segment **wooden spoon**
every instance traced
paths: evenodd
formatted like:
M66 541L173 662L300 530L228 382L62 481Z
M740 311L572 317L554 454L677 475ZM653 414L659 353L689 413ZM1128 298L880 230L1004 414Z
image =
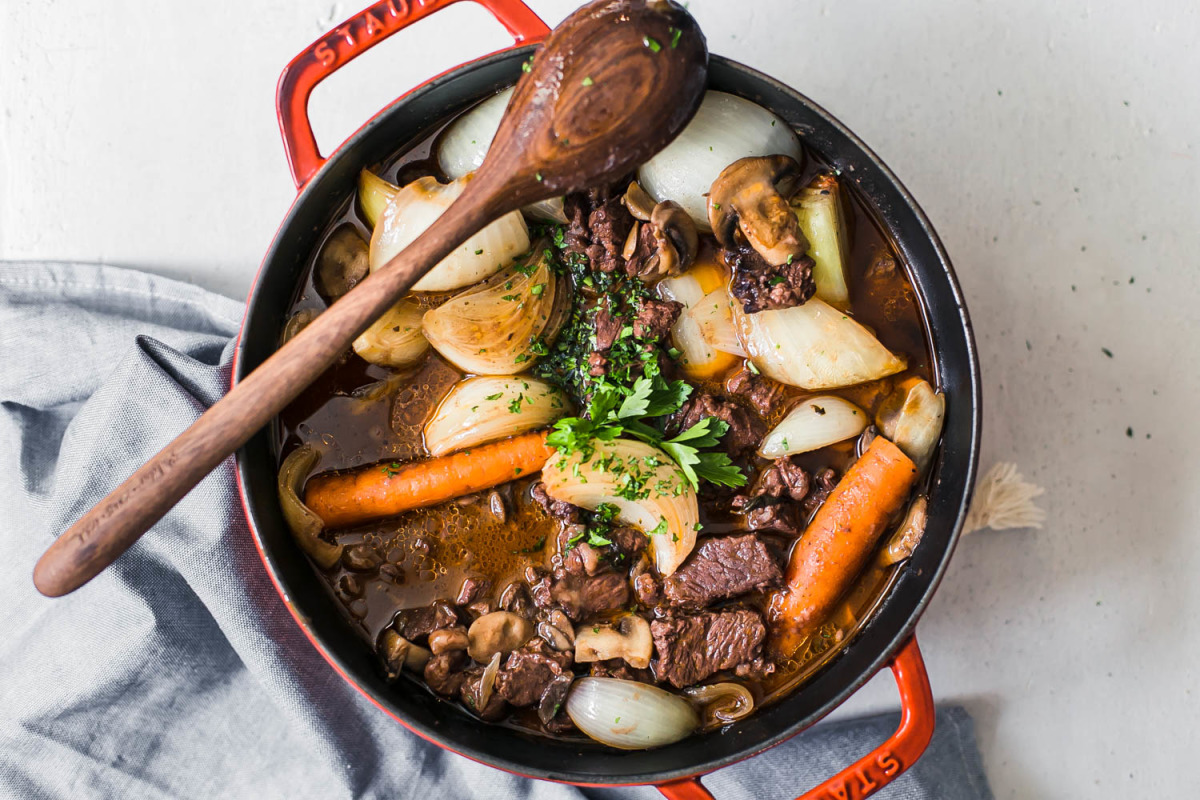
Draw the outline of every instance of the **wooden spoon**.
M204 477L280 411L342 355L360 333L407 292L420 277L468 237L502 215L527 204L618 179L662 149L682 130L698 108L706 84L707 52L704 36L690 15L671 0L597 0L577 10L550 34L517 86L486 159L457 201L405 250L339 300L217 402L190 427L84 515L50 546L34 569L34 584L46 596L60 596L78 588L109 565Z

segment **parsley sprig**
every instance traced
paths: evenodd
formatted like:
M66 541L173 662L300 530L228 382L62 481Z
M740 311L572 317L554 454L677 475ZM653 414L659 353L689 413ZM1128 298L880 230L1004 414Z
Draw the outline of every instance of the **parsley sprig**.
M591 396L586 416L560 419L546 441L564 456L579 452L586 463L595 452L595 441L611 441L622 436L632 437L662 449L672 458L692 487L697 490L701 478L719 485L737 487L746 484L746 478L725 452L705 450L717 446L729 427L725 421L710 417L704 418L676 436L668 438L662 429L662 418L679 410L693 392L692 386L682 380L668 381L654 370L649 368L629 387L610 385L598 386Z

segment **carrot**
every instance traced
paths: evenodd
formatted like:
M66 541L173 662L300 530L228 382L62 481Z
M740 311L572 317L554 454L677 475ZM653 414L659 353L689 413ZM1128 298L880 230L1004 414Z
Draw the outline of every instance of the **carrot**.
M915 465L898 447L882 436L877 436L862 456L851 466L820 508L791 553L786 574L786 587L772 595L769 610L776 652L785 657L793 655L806 638L819 628L866 565L876 544L893 516L902 506L919 475Z
M547 431L538 431L433 459L403 464L382 464L347 472L317 475L307 483L304 502L329 528L345 527L439 503L501 484L540 470L554 451L545 444Z

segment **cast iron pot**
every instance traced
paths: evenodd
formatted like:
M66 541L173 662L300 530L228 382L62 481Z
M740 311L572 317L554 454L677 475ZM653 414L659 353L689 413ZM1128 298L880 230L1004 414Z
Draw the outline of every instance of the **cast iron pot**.
M889 665L899 686L903 721L892 738L805 797L866 798L900 774L920 756L933 733L935 706L913 629L941 579L959 535L975 476L979 441L980 397L977 359L966 308L947 255L921 209L887 167L845 127L803 95L747 67L714 55L709 64L710 87L744 96L776 112L851 181L903 255L924 314L938 382L948 398L942 446L932 476L927 528L921 544L873 617L843 651L797 692L737 724L732 732L712 731L657 750L625 752L534 736L480 722L430 693L387 684L370 651L347 625L313 569L289 536L275 493L276 455L269 431L257 433L238 453L238 480L248 522L266 568L297 623L331 666L368 699L411 731L440 746L497 768L541 779L587 785L655 784L671 798L709 798L697 777L766 750L814 724L850 696L881 668ZM305 266L337 208L354 193L359 169L387 158L405 143L419 141L441 122L520 77L520 66L549 28L519 0L477 0L513 34L515 46L448 71L393 102L325 159L320 155L307 116L307 100L315 84L384 38L457 0L381 0L311 45L288 65L279 81L277 107L288 160L299 191L264 260L249 298L232 377L240 381L272 353Z

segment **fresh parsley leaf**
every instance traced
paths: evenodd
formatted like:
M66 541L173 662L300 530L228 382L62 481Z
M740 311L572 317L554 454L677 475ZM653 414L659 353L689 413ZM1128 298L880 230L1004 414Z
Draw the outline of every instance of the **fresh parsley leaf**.
M732 487L739 487L745 485L747 481L746 477L737 466L733 464L727 454L719 451L699 453L697 464L693 467L696 475L714 484Z

